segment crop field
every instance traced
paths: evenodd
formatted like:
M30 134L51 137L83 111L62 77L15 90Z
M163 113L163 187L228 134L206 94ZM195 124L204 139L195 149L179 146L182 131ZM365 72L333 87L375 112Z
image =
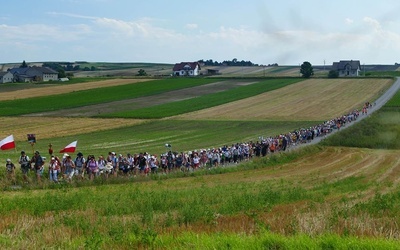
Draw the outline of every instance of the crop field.
M110 80L104 80L100 81L88 82L78 84L66 85L57 85L45 86L38 88L31 88L14 91L0 92L0 101L20 99L53 95L57 95L79 91L100 88L105 87L109 87L140 82L148 81L151 79L112 79Z
M259 95L198 111L185 114L174 118L187 119L237 120L247 119L258 120L328 120L342 115L355 109L360 109L366 101L372 102L380 94L388 88L393 81L389 79L340 80L312 79L296 84L290 85L280 89L263 93Z
M1 249L44 249L49 248L72 249L334 249L398 249L400 237L400 203L399 116L400 97L396 94L384 108L357 124L323 140L321 145L302 147L257 158L234 166L203 169L195 171L132 177L125 176L55 183L45 180L38 184L32 174L28 183L24 183L18 165L16 183L7 177L4 168L0 168L0 243ZM110 150L121 154L145 152L159 155L166 152L165 143L171 144L174 152L215 148L240 142L256 141L263 137L272 136L317 124L355 109L360 109L366 101L372 102L393 84L393 79L255 79L221 79L217 78L181 79L172 78L151 81L130 79L109 80L92 83L76 83L63 86L43 85L41 95L20 97L28 90L0 91L0 137L13 134L17 145L16 150L0 151L0 164L9 158L16 162L20 150L38 150L46 157L50 142L56 153L70 142L78 139L78 150L85 154L106 155ZM26 140L26 134L37 134L37 142L32 148ZM104 114L84 112L95 108L108 109ZM20 98L1 99L8 92ZM174 99L161 98L175 92ZM198 95L188 97L196 88ZM79 109L85 114L79 117Z

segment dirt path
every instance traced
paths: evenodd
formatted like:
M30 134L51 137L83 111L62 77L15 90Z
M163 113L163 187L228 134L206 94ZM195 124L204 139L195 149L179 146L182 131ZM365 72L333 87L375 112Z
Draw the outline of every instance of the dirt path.
M45 112L26 115L24 116L34 116L57 117L87 117L119 111L131 110L153 106L170 102L185 100L208 94L220 92L241 86L256 83L252 81L245 81L227 80L225 81L217 82L200 86L172 91L151 96L148 96L131 99L99 104L69 109L60 110L49 112Z

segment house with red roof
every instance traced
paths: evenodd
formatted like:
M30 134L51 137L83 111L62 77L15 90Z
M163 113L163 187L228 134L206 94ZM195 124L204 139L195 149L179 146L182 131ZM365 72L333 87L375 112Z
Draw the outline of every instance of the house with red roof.
M182 62L180 63L176 63L173 68L173 76L197 76L200 74L200 70L201 70L199 62Z

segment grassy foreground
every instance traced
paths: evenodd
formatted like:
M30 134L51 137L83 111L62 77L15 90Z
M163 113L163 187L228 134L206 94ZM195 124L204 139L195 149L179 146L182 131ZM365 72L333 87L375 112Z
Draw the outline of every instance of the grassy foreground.
M4 248L123 249L322 249L394 249L398 247L400 208L400 189L385 181L387 187L391 187L391 192L370 196L370 191L383 188L376 180L385 175L380 167L374 169L379 176L371 178L363 174L329 178L330 171L321 171L316 161L323 158L326 163L321 169L327 168L337 156L334 148L309 147L287 154L278 154L241 165L237 168L222 168L168 176L139 177L130 179L110 180L104 183L99 179L91 186L84 182L46 186L44 190L26 190L1 193L0 214L0 245ZM358 159L372 153L349 150L350 154ZM343 161L349 157L345 156L338 160Z

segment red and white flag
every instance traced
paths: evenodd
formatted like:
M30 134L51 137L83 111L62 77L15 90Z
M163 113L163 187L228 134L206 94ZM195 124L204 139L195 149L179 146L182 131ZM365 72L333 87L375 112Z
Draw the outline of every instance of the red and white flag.
M61 149L60 153L74 153L76 149L77 145L77 141L75 141L73 142L68 145L62 150Z
M11 135L9 136L4 139L0 141L0 148L1 150L5 150L12 149L16 147L14 140L13 135Z

